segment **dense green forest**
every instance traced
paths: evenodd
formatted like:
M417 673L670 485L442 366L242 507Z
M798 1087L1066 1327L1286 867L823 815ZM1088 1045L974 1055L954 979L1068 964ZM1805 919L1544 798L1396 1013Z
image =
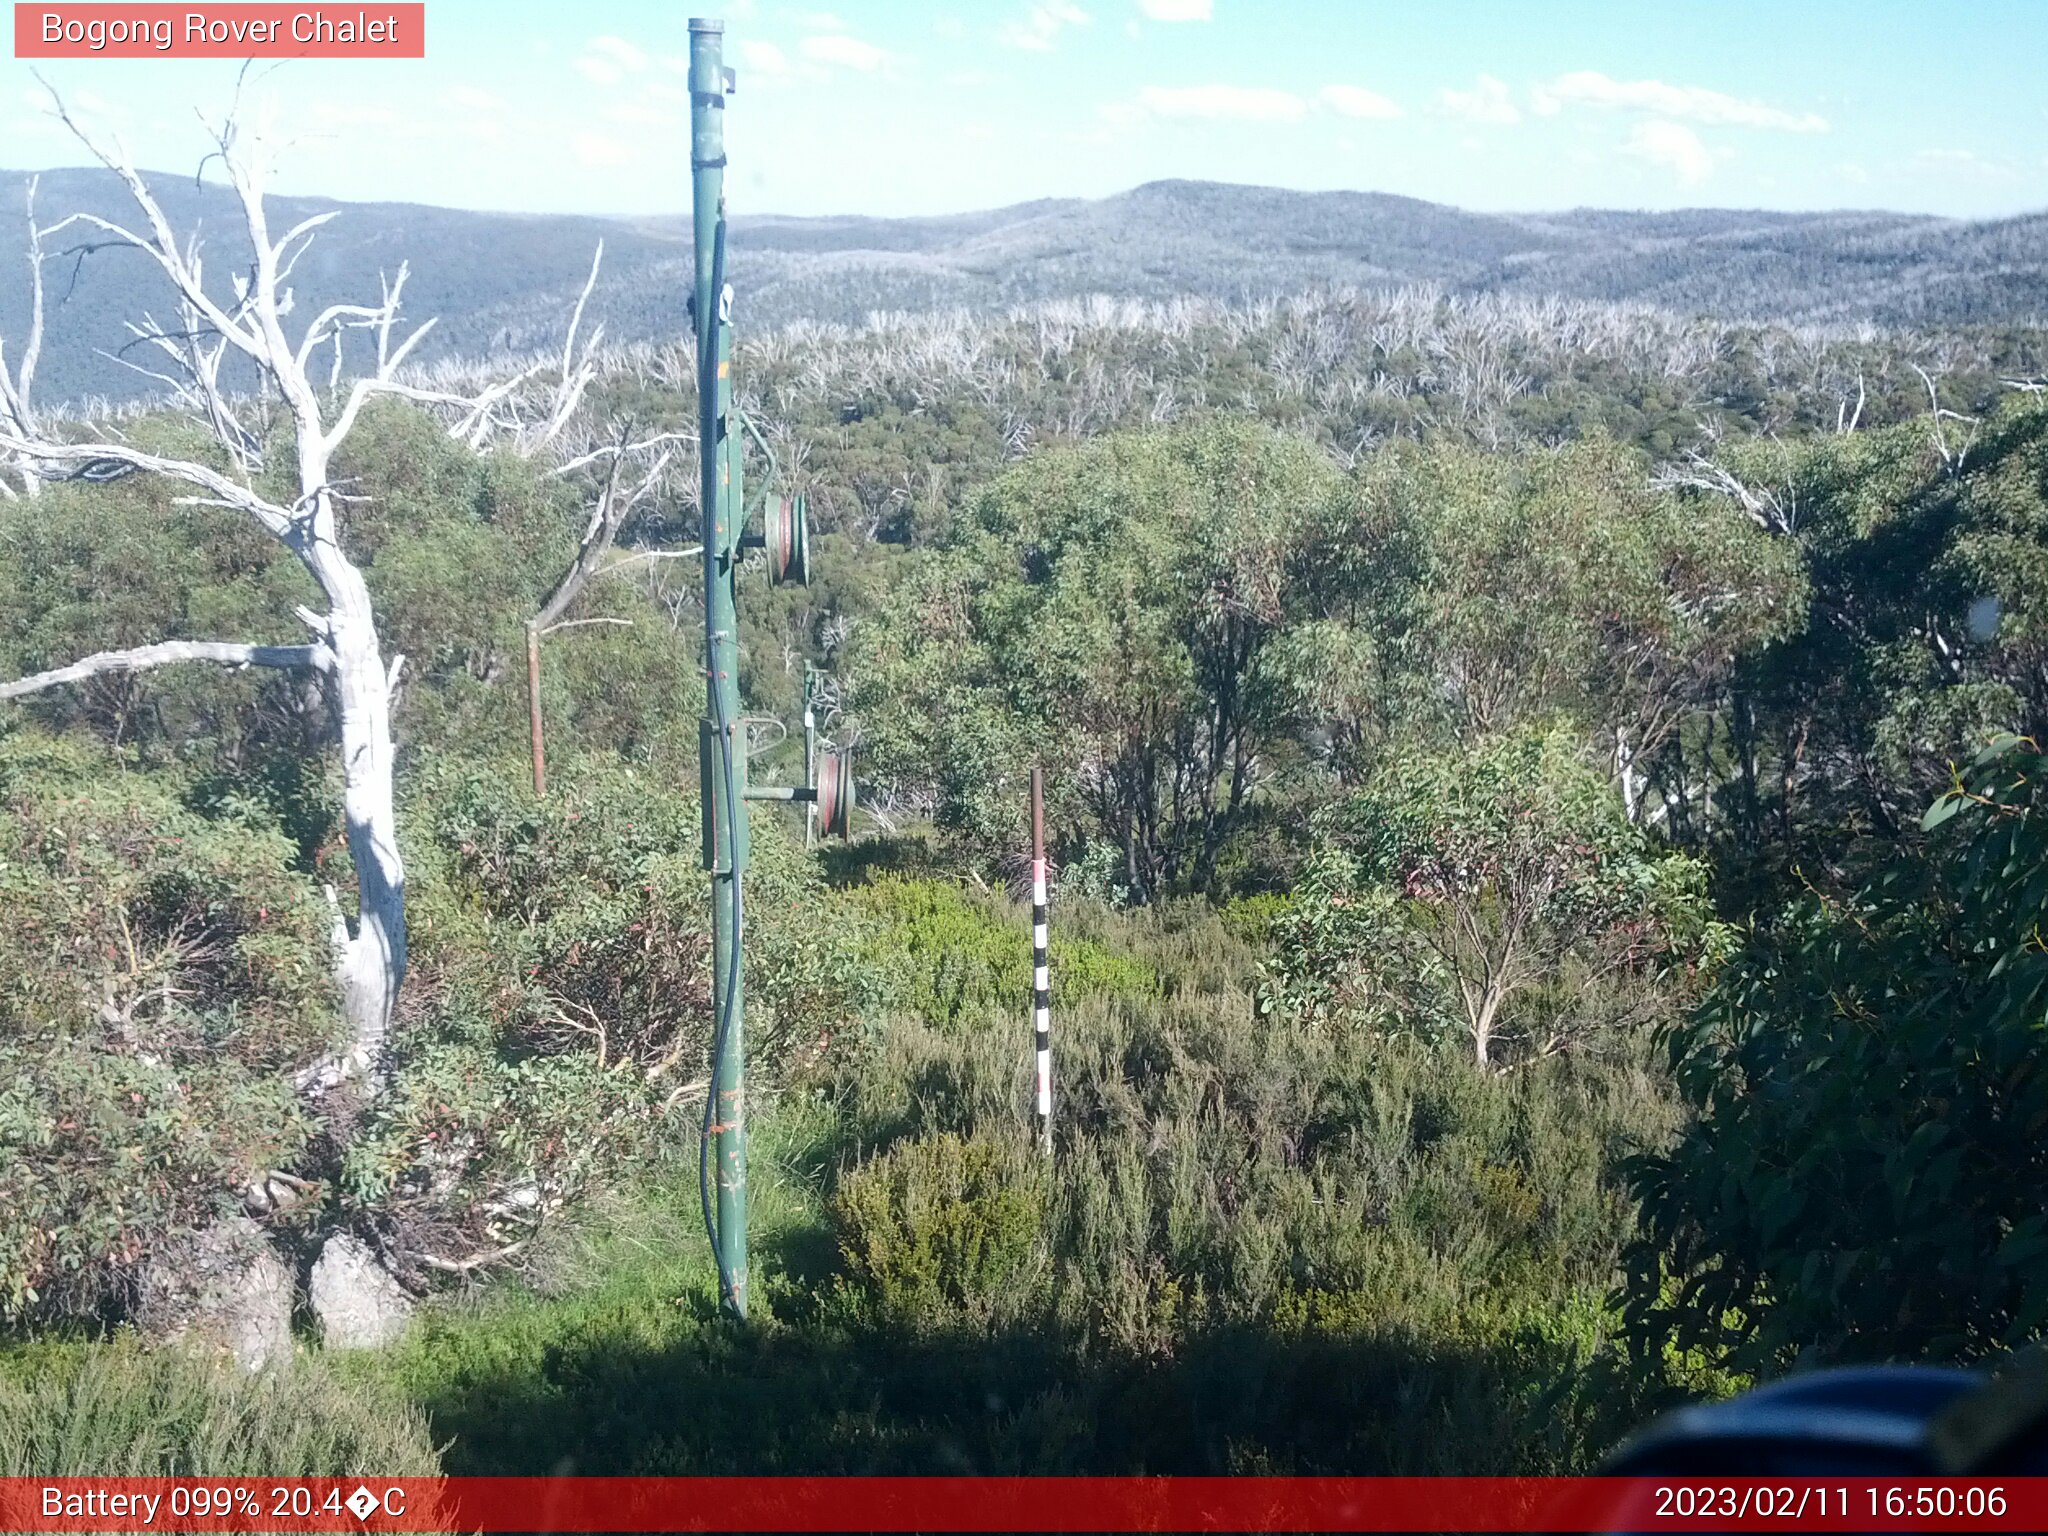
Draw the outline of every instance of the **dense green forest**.
M696 1201L711 982L696 767L703 621L693 493L657 460L623 501L616 465L694 420L687 353L653 346L587 354L573 434L491 439L446 400L492 370L444 363L356 415L328 473L391 669L407 968L377 1057L359 1077L308 1075L349 1037L332 955L359 873L329 695L305 670L116 666L0 705L0 1472L1496 1472L1582 1470L1656 1407L1821 1361L1992 1358L2048 1329L2043 822L2034 816L2048 701L2048 414L2036 331L1837 332L1684 320L1652 310L1402 292L1251 304L1054 304L996 321L941 316L753 335L737 359L754 486L805 491L818 535L808 589L745 581L740 603L756 779L801 772L787 722L815 665L825 734L855 752L866 807L855 842L808 851L787 809L755 808L746 943L755 1128L756 1318L720 1321ZM0 679L164 641L304 642L307 568L231 500L237 485L290 504L297 447L278 403L254 402L226 437L167 407L48 419L55 443L116 442L127 456L0 460ZM1058 1114L1050 1158L1031 1136L1025 781L1034 763L1048 776ZM549 783L537 796L528 769L527 632L613 507L618 525L542 654ZM377 1349L343 1349L319 1297L335 1255L353 1255L402 1326ZM293 1329L254 1379L204 1346L250 1354L234 1308L269 1286ZM228 488L209 497L133 467L147 455L206 465Z

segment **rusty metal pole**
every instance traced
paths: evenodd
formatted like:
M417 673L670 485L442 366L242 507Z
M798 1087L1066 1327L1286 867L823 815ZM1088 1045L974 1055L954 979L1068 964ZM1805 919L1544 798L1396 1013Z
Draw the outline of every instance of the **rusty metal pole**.
M1033 943L1033 1005L1035 1060L1035 1107L1042 1143L1048 1155L1052 1148L1052 1080L1049 993L1049 930L1047 861L1045 854L1042 769L1033 767L1030 782L1032 850L1031 867Z

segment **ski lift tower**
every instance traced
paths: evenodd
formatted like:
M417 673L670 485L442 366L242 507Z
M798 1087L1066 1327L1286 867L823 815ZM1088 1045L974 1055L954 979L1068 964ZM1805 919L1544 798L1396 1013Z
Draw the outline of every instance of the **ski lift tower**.
M722 62L723 21L695 17L689 21L694 272L690 311L695 333L704 583L706 704L700 724L700 791L703 810L703 863L712 881L713 971L711 1073L700 1152L700 1194L717 1264L721 1308L744 1319L748 1294L743 925L749 799L811 803L821 833L848 837L855 792L846 754L807 750L804 785L748 787L746 726L738 690L737 579L747 550L762 549L771 582L808 582L808 534L805 502L776 485L772 456L758 534L746 533L742 442L732 405L733 291L726 278L724 110L736 80Z

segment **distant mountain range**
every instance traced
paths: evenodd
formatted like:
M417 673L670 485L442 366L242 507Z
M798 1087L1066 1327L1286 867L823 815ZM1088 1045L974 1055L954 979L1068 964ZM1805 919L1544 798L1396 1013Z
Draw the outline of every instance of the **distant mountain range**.
M960 307L983 312L1075 294L1241 300L1319 287L1433 284L1450 293L1508 293L1632 301L1727 318L1927 326L2048 320L2048 212L1980 222L1881 212L1781 213L1714 210L1487 215L1392 195L1166 181L1100 200L1061 199L935 218L736 216L730 269L742 316L753 326L808 320L856 323L873 311ZM422 356L513 352L554 345L600 238L607 253L594 313L620 341L672 336L683 330L689 258L687 219L479 213L419 205L276 197L273 228L320 210L341 209L297 271L302 307L377 295L377 273L411 262L406 313L440 322ZM46 273L52 311L38 393L46 401L147 392L148 381L101 356L128 342L121 322L148 308L166 319L166 289L138 253L104 249L53 259ZM210 266L224 274L248 257L232 195L221 185L152 172L147 177L177 229L202 226L215 241ZM0 336L14 355L26 320L24 173L0 171ZM109 172L67 169L42 173L38 207L43 223L81 209L128 221L133 211Z

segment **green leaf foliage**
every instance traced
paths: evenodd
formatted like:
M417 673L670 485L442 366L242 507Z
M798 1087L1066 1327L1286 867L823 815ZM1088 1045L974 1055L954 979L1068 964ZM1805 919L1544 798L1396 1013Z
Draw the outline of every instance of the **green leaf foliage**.
M2048 973L2038 922L2048 895L2048 825L2038 793L2046 763L2029 741L1995 750L1973 769L1931 851L1903 854L1852 896L1806 899L1758 930L1726 969L1700 1013L1670 1032L1670 1067L1698 1123L1669 1153L1643 1158L1633 1169L1648 1225L1632 1259L1632 1323L1640 1340L1673 1337L1761 1368L1801 1354L1823 1359L1976 1358L2023 1343L2048 1328L2048 1254L2038 1193L2048 1182L2048 1076L2043 1049Z
M1032 457L983 490L906 580L853 659L877 779L894 794L931 806L941 822L988 842L1021 831L1023 772L1033 760L1047 764L1062 820L1096 824L1121 853L1126 883L1143 895L1208 882L1221 846L1249 807L1249 762L1279 714L1282 695L1259 682L1263 656L1292 613L1310 531L1344 490L1340 475L1307 444L1251 425L1224 422L1187 430L1116 437Z
M945 1134L905 1142L848 1172L839 1184L832 1210L849 1279L886 1313L908 1319L954 1306L985 1315L1016 1296L1010 1289L1032 1259L1039 1242L1045 1199L1045 1167L1013 1140L1003 1142Z
M1387 763L1371 785L1318 817L1323 842L1289 908L1274 923L1276 950L1265 1000L1309 1015L1433 1033L1448 1025L1467 1034L1480 1066L1493 1062L1500 1038L1513 1036L1522 1052L1546 1053L1582 1044L1584 1035L1663 1006L1662 978L1688 960L1706 929L1705 868L1690 856L1662 850L1628 820L1606 775L1589 766L1577 732L1560 726L1518 731L1457 753L1408 753Z
M337 1030L326 916L309 884L293 870L295 850L274 824L233 814L214 819L187 808L162 781L124 774L100 752L19 731L0 736L0 1203L0 1315L90 1310L121 1296L162 1239L209 1217L226 1192L301 1155L311 1132L287 1075L320 1054Z
M935 1025L953 1026L969 1015L1002 1008L1020 1014L1028 1009L1031 995L1032 951L1028 910L976 898L954 881L886 876L854 888L851 898L876 915L875 950L878 962L893 979L894 1004ZM1063 932L1064 923L1056 923L1048 956L1054 1002L1062 1004L1090 996L1144 997L1161 991L1160 975L1143 960Z

